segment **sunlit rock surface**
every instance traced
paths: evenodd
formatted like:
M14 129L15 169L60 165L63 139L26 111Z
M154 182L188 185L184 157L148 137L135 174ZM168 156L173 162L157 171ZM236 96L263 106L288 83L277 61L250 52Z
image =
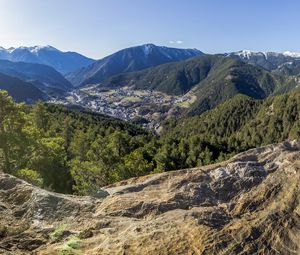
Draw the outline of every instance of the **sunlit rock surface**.
M0 173L0 254L99 254L103 255L124 254L171 254L244 254L300 254L300 142L292 141L250 150L240 154L228 161L204 167L163 173L132 179L103 188L98 191L106 196L90 197L80 197L57 194L37 188L12 176Z

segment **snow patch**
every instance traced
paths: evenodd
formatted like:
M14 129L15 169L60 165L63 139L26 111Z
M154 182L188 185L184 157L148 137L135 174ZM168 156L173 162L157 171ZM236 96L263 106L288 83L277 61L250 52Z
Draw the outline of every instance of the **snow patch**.
M146 57L150 54L153 49L153 45L149 44L145 44L147 45L143 45L143 50L144 54Z
M253 54L255 52L253 52L249 50L243 50L238 52L237 51L236 55L241 56L244 58L250 59L250 58Z
M282 55L282 53L270 52L257 52L249 50L243 50L241 51L235 52L228 54L227 55L227 56L234 55L238 56L245 59L249 59L254 56L259 57L259 56L264 57L267 61L269 57L272 56L278 57L278 56Z
M283 52L283 55L288 56L294 58L300 58L300 52L296 52L287 51Z
M268 53L266 52L262 52L262 53L267 61L268 58Z
M53 51L60 51L55 48L49 45L45 46L42 46L39 45L30 47L22 46L21 46L17 48L11 47L7 49L3 47L0 46L0 51L3 51L10 54L14 52L16 50L27 50L33 54L37 55L39 51L43 49L45 49Z

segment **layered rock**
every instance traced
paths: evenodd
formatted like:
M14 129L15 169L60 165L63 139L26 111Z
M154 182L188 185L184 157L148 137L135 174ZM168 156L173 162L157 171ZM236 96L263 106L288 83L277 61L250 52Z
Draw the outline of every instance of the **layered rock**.
M104 188L100 191L102 198L68 196L49 192L32 186L10 175L0 174L0 253L9 254L156 254L300 254L300 142L286 142L281 144L267 146L242 153L225 162L204 167L163 173L132 179Z

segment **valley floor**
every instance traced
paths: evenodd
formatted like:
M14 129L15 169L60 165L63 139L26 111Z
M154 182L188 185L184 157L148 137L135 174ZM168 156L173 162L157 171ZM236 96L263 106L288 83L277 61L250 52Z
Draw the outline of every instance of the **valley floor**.
M80 106L95 112L104 114L124 120L129 121L135 121L145 127L156 129L159 127L161 121L170 117L178 114L191 105L195 101L196 97L192 91L182 96L171 96L158 91L144 90L137 90L129 87L125 87L114 89L100 89L94 86L84 88L75 90L68 93L65 97L58 99L51 99L49 102L67 105L75 105Z

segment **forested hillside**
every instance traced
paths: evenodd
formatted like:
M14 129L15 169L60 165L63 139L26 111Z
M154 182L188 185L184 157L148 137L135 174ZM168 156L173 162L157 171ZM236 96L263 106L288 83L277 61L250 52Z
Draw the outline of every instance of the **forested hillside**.
M16 101L21 102L25 102L30 103L45 99L47 98L47 95L40 90L36 87L32 83L21 80L17 78L13 77L0 73L0 90L6 90Z
M293 139L300 138L300 93L297 89L289 93L269 98L264 101L256 100L240 95L199 116L185 118L180 120L170 120L163 126L163 133L159 137L141 128L123 121L101 115L67 109L61 106L38 103L33 106L15 103L3 90L0 94L0 167L5 172L11 173L45 188L61 192L81 194L90 194L96 191L101 186L132 177L144 175L153 172L159 172L205 165L228 158L229 156L253 147L282 141L289 138Z
M150 141L151 135L140 128L121 121L100 115L79 112L58 106L39 103L32 107L14 103L11 97L8 97L6 92L2 91L0 95L0 155L1 169L5 172L11 173L42 186L61 192L70 192L75 191L81 194L88 191L90 183L101 186L122 179L146 173L130 169L130 159L126 159L127 169L122 168L121 164L129 154ZM143 171L149 170L145 168Z
M255 99L262 99L272 95L288 91L297 86L298 79L274 74L263 69L243 62L234 58L217 55L205 55L180 62L166 64L151 68L142 71L122 74L113 77L101 83L98 87L104 87L108 88L128 86L137 89L157 90L172 95L182 95L192 90L194 94L197 98L187 111L187 115L198 115L208 110L213 108L238 94L243 94Z

